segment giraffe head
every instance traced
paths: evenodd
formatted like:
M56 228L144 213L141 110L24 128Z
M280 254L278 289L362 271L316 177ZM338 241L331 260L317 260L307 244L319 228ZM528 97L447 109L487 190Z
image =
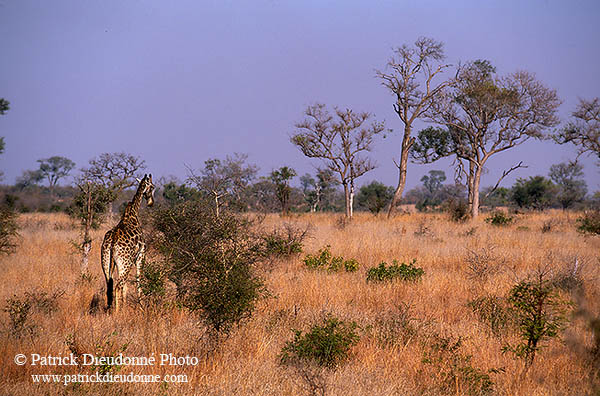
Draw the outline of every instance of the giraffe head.
M155 187L152 181L152 175L150 174L148 175L144 175L144 178L140 182L139 190L141 189L143 196L146 200L149 207L153 205L154 201L154 197Z

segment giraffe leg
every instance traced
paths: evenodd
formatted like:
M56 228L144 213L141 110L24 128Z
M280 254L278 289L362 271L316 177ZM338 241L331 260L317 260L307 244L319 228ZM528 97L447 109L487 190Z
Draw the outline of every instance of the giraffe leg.
M122 308L125 296L126 290L124 290L125 282L127 278L128 270L124 263L122 258L120 254L115 254L116 256L113 271L112 271L114 287L114 293L115 309L117 312Z

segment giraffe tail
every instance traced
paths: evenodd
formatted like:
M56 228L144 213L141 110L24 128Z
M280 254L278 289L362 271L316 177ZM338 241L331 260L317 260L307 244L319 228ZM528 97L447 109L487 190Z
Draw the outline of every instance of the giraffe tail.
M113 264L113 248L112 243L109 252L109 261L107 281L107 287L106 291L107 295L107 310L111 310L114 300L114 281L112 272Z
M107 309L111 309L112 305L113 305L114 295L114 282L112 278L112 277L108 279L107 284L107 291L106 289L107 295Z

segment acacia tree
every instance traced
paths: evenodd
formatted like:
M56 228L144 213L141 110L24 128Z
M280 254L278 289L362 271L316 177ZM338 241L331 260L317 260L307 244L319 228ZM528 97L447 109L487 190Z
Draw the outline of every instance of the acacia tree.
M276 195L281 205L283 214L286 215L289 210L289 202L291 190L292 190L290 184L291 179L297 175L296 171L292 168L284 166L279 169L272 171L269 177L270 180L274 183Z
M521 70L504 77L497 77L495 68L487 61L477 60L460 67L457 74L440 100L435 102L428 111L428 119L447 128L449 147L446 151L455 155L461 164L464 160L469 166L467 180L471 217L476 218L479 212L479 192L481 176L486 163L491 156L519 145L531 138L543 138L545 129L558 124L557 109L560 103L555 90L547 88L530 73ZM509 172L521 166L512 167Z
M215 214L218 218L225 197L233 197L240 203L242 193L254 178L258 170L255 165L245 164L249 155L236 153L232 156L227 156L224 161L217 159L209 159L205 161L204 169L198 174L192 169L188 169L188 181L194 183L198 189L208 194L213 198L215 209Z
M578 147L579 156L586 153L596 155L600 160L600 98L597 97L591 100L579 99L579 103L576 109L572 114L572 120L568 123L566 127L553 136L554 140L559 144L572 143Z
M349 220L353 216L353 202L355 191L355 179L375 168L375 164L369 158L362 155L363 151L370 151L372 147L374 136L385 129L384 123L373 121L370 125L366 125L367 121L371 118L371 114L365 112L357 113L349 109L343 110L334 107L335 117L329 113L324 104L314 104L305 110L306 119L296 124L297 131L291 136L291 142L299 148L303 154L310 158L321 158L325 163L327 168L338 176L339 182L343 185L345 200L345 215Z
M46 159L41 159L37 161L40 165L38 170L40 179L47 179L51 195L53 196L55 187L59 180L69 175L70 171L75 167L75 163L66 157L58 156L54 156Z
M432 104L436 101L443 88L447 85L449 81L434 82L434 78L441 73L448 66L441 63L445 57L442 43L426 37L422 37L416 40L413 48L404 45L394 51L395 55L388 62L386 66L386 72L377 70L376 75L382 80L382 84L394 94L395 98L394 109L404 125L399 164L395 162L399 172L398 184L395 190L388 212L388 218L392 215L397 205L400 201L405 187L409 152L415 140L412 136L412 126L415 120L423 117Z
M575 162L571 162L567 163L562 163L551 165L549 176L559 189L557 196L558 201L564 210L570 207L575 203L583 201L587 192L587 186L585 180L582 179L583 175L583 166Z
M110 191L112 199L109 203L108 211L112 215L113 210L112 205L124 190L137 185L137 180L141 175L141 171L146 168L145 161L128 153L119 152L117 153L103 153L89 161L89 167L81 169L82 179L93 184L97 184Z

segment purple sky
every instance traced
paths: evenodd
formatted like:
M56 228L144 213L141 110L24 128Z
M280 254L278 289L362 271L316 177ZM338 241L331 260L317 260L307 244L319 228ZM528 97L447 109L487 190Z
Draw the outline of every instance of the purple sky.
M371 112L397 132L377 142L373 154L380 167L359 179L359 185L374 179L395 186L398 173L392 161L398 155L402 125L392 109L393 98L374 76L374 70L383 68L394 47L412 43L421 35L444 41L448 63L488 58L502 75L521 69L534 72L543 83L557 90L563 104L559 112L564 123L580 98L600 97L600 23L600 4L597 0L461 1L394 0L390 1L308 1L248 0L182 1L146 0L58 1L0 0L0 95L11 102L11 110L0 118L0 136L5 136L6 150L0 158L0 167L5 173L4 183L13 183L24 169L37 169L37 159L60 155L74 160L78 169L100 153L123 151L142 157L155 177L173 175L186 178L186 164L198 169L207 158L221 158L234 152L248 153L250 161L260 166L262 175L284 165L293 166L299 173L312 172L319 162L305 158L288 140L307 105L317 102ZM530 142L491 158L481 185L492 185L503 170L523 159L530 168L514 172L502 185L510 186L516 178L548 173L550 165L574 158L575 148L548 143ZM419 179L431 169L442 169L452 179L448 160L431 165L409 165L408 188L420 184ZM591 157L582 160L590 191L600 190L600 171Z

